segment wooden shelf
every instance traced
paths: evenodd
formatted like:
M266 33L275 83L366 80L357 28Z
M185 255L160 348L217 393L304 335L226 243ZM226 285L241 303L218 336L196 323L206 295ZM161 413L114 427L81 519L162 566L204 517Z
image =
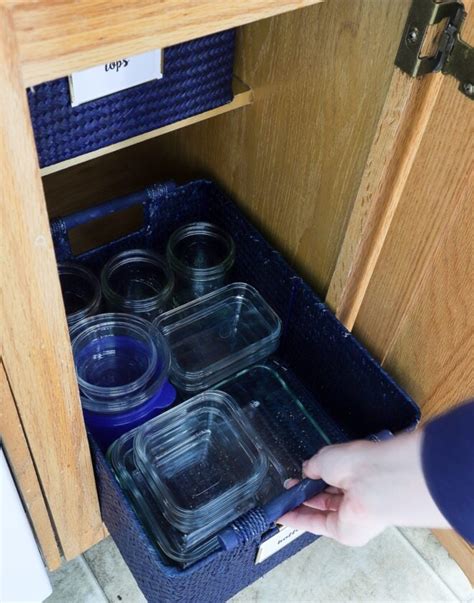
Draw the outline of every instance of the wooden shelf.
M68 75L72 72L127 56L131 56L156 48L162 48L273 16L282 13L319 3L324 0L229 0L217 2L213 0L136 0L127 3L120 0L56 0L52 2L33 2L26 0L6 0L6 5L10 10L18 44L24 84L27 87Z
M234 98L231 102L213 109L167 125L162 127L119 142L73 158L45 167L40 170L41 175L44 176L54 173L99 157L162 135L234 110L253 103L253 92L251 88L234 76L233 83Z

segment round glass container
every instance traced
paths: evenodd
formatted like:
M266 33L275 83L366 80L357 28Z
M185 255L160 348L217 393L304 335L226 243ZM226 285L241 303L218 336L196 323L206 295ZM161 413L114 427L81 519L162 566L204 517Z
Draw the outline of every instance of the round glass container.
M137 315L150 321L166 309L172 294L174 286L174 275L164 259L153 252L142 249L135 249L122 252L111 258L105 265L101 273L101 281L102 291L109 310Z
M105 406L107 402L128 400L131 395L140 391L147 386L157 369L158 353L155 339L159 336L151 325L143 319L125 314L108 313L86 318L77 323L71 331L72 347L77 376L81 391L87 397L100 402ZM168 348L165 341L162 349L166 351L169 360Z
M170 237L167 247L167 260L175 275L176 279L174 299L178 305L202 296L223 286L234 263L235 255L235 246L232 237L222 229L210 223L204 222L194 222L177 229Z
M80 387L83 410L87 427L103 450L124 433L156 416L173 403L177 393L167 379L170 366L170 354L168 344L159 331L144 319L126 314L103 314L85 319L76 325L71 332L74 359Z
M84 417L88 430L93 434L94 438L104 452L117 438L160 414L174 402L176 395L176 391L170 383L165 379L162 385L155 389L155 393L149 398L144 400L139 406L135 406L127 410L111 413L91 410L91 400L81 397Z
M101 298L101 290L99 281L96 277L90 270L79 264L73 263L58 263L58 270L67 319L70 328L83 318L96 314L100 308Z

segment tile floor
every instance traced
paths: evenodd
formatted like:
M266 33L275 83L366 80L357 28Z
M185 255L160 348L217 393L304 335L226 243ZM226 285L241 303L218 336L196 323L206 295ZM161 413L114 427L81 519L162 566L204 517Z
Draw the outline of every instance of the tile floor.
M361 549L346 548L323 537L234 597L231 603L261 603L376 602L443 602L458 601L474 603L474 592L464 574L428 530L390 529ZM112 540L108 538L50 575L54 593L45 601L49 603L143 603L145 600Z

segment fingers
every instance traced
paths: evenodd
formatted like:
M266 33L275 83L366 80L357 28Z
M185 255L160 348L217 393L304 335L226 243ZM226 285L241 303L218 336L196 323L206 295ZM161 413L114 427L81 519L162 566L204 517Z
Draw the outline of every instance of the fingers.
M330 512L329 513L312 509L306 506L302 506L286 514L279 519L277 523L290 527L298 529L318 535L327 536L332 538L336 537L334 531L331 527L334 522L328 521L328 517L335 514Z
M325 511L338 511L343 499L343 492L338 488L332 486L328 486L325 491L306 501L302 504L313 509ZM289 478L284 483L285 489L289 489L299 483L299 479Z
M303 462L302 469L303 475L311 479L322 479L321 471L320 462L319 464L320 456L319 458L320 452L309 459Z
M285 489L289 489L294 486L298 484L301 480L294 478L288 478L284 483L283 485ZM325 490L325 491L333 494L337 494L342 493L341 489L333 486L328 486Z
M320 536L325 536L333 539L345 545L352 546L362 546L383 530L385 526L376 524L371 526L346 523L341 522L338 512L314 510L306 506L302 506L297 509L286 514L279 519L278 523L289 527L294 528Z
M338 511L343 500L343 494L338 493L336 494L325 491L308 500L304 502L304 506L317 510L326 511Z

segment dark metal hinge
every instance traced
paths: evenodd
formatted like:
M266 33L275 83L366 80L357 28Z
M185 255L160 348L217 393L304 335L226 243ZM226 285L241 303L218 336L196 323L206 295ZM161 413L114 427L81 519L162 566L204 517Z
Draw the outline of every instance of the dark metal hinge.
M456 0L448 0L444 2L436 2L432 0L413 0L395 62L397 66L412 77L424 76L429 73L441 71L456 78L460 83L459 88L469 99L474 99L474 48L460 38L461 27L466 16L464 5ZM447 23L439 38L439 42L435 53L428 57L421 57L420 54L427 31L430 26L440 23L447 18Z

